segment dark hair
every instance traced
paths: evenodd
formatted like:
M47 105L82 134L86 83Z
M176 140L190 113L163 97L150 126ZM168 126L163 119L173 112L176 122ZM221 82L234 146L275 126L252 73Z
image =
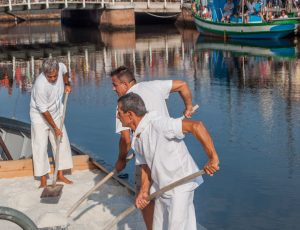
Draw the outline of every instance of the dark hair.
M124 80L128 82L129 83L133 81L136 82L136 80L132 72L128 67L124 66L122 66L118 67L118 68L114 70L110 73L111 77L115 77L114 76L118 78L119 80L124 82Z
M118 103L121 103L122 107L122 111L125 112L131 111L135 113L138 116L144 116L147 112L144 102L141 97L137 94L133 93L129 93L124 95L118 99Z

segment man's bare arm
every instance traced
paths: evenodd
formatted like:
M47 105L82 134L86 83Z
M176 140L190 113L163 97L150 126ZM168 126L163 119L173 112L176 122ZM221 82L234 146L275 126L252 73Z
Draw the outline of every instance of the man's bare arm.
M201 143L209 159L209 160L204 167L204 169L209 175L213 175L218 169L219 171L219 158L214 146L213 141L209 133L202 122L198 121L184 120L182 122L182 129L183 133L192 133L195 138Z
M149 203L150 202L146 199L149 195L150 187L152 182L151 177L151 172L149 168L146 164L142 164L144 165L140 165L141 169L141 187L136 199L136 207L142 209L146 207Z
M130 130L129 129L127 130L121 131L119 143L119 154L118 159L115 165L116 170L119 172L123 170L126 166L126 158L128 153L131 148Z
M192 107L193 109L192 100L192 94L190 89L188 85L185 81L178 80L174 80L173 79L172 84L171 92L178 92L183 100L186 108L184 113L185 117L190 118L192 115Z
M45 111L47 112L41 113L42 115L48 123L52 128L53 129L56 136L57 137L61 135L62 135L62 131L58 128L53 119L49 111Z

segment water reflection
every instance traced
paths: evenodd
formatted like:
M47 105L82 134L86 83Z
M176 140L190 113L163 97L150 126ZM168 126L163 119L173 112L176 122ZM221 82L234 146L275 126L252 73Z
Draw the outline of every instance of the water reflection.
M201 224L210 229L296 229L299 224L298 216L300 204L299 196L300 190L300 154L300 68L297 41L285 40L275 43L258 42L254 43L247 42L208 40L201 38L195 30L179 29L175 27L138 27L135 32L103 32L96 29L77 29L63 28L58 24L53 24L49 32L57 35L47 35L48 24L31 24L30 28L10 28L8 34L2 35L6 40L1 47L0 60L0 116L7 116L29 121L28 115L30 91L35 77L39 74L43 59L50 56L58 58L67 65L73 82L74 89L70 98L69 113L66 120L72 142L91 152L95 158L101 158L112 165L116 157L118 136L114 135L114 118L116 96L112 91L109 76L110 71L120 65L131 66L139 80L160 79L185 79L191 87L195 102L200 104L201 109L195 115L195 119L203 120L211 132L221 157L223 171L216 177L207 179L205 185L197 191L195 198L197 216ZM197 162L200 166L205 160L197 143L187 136L187 143ZM171 114L176 117L181 113L182 107L177 97L172 96L168 102ZM134 165L129 165L126 172L131 173ZM50 42L46 37L57 37ZM28 45L30 37L36 37ZM26 43L19 42L26 37ZM289 215L283 216L281 210Z

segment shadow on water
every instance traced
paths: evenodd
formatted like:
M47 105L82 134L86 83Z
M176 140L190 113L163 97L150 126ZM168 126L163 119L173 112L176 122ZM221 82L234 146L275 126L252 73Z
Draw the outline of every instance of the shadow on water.
M0 86L0 102L5 101L5 107L0 106L0 116L9 116L13 113L19 119L28 121L30 91L35 77L39 74L43 59L50 56L56 57L67 65L73 82L74 89L70 99L70 111L66 121L71 141L88 150L97 159L103 159L112 166L118 154L118 136L114 134L116 97L115 93L111 91L110 71L121 65L127 65L132 68L139 81L162 79L183 79L188 83L192 91L194 102L200 104L200 110L194 115L194 119L203 121L213 137L221 158L221 172L213 178L207 178L205 184L195 191L195 204L198 221L209 229L295 229L299 226L300 188L300 130L300 68L298 39L271 41L244 41L230 40L225 43L220 40L203 38L194 30L171 27L149 26L137 27L135 32L103 32L96 29L70 29L55 25L47 34L45 25L39 24L30 27L1 29L12 33L5 34L0 33L1 50L0 57L0 73L7 72L12 82L9 95L4 84ZM195 160L200 167L206 162L206 158L198 143L187 135L186 142ZM179 97L172 94L167 102L172 116L179 117L184 106ZM130 175L129 179L132 183L133 162L123 171ZM100 190L95 195L102 195L109 201L114 199L106 196ZM109 210L114 214L118 214L121 210Z

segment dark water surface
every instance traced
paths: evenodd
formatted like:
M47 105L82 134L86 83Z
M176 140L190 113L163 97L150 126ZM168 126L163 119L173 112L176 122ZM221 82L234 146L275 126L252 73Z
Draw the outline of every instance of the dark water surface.
M116 159L118 150L118 135L114 134L116 97L112 90L109 75L110 71L120 65L129 65L136 74L138 81L158 79L181 79L187 81L192 90L194 103L201 105L199 111L194 115L194 119L203 121L211 133L221 160L221 171L212 178L205 177L205 183L196 191L195 202L198 222L208 229L299 229L300 221L300 62L296 40L246 42L230 41L225 44L218 40L199 38L197 31L178 29L172 26L138 27L135 32L123 32L115 33L101 32L95 29L77 29L63 28L59 22L20 24L19 26L0 25L0 116L12 117L29 123L29 108L30 90L34 79L39 73L43 58L50 56L57 57L66 64L70 71L74 88L69 100L66 123L71 142L90 153L97 159L103 159L112 165ZM187 136L186 143L199 166L205 165L206 157L199 143L191 136ZM171 95L168 104L172 116L179 117L183 110L183 104L178 95ZM124 172L132 173L133 163Z

